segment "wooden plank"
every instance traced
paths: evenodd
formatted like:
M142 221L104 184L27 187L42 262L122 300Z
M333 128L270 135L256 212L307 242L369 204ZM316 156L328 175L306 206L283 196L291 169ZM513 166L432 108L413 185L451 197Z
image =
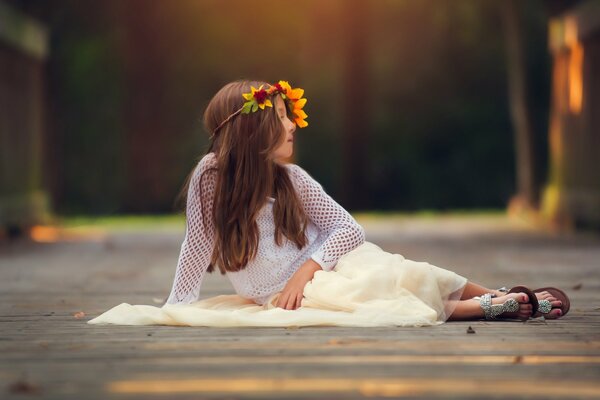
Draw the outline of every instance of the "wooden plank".
M8 395L19 396L18 389L35 392L38 398L88 398L92 399L168 397L252 398L361 398L373 396L456 398L472 397L525 396L532 398L599 398L600 356L600 282L595 261L600 258L600 239L587 237L553 238L543 233L499 232L492 220L490 234L481 234L486 224L474 223L455 239L450 228L457 221L439 222L439 232L430 236L430 223L402 222L398 231L386 221L381 230L372 222L366 234L379 234L386 239L382 246L458 267L465 276L479 276L484 280L507 284L507 278L540 284L584 283L579 290L569 290L573 306L569 316L557 321L519 323L474 321L449 323L427 328L343 328L339 327L267 328L239 328L92 326L85 321L119 303L154 304L153 299L166 297L174 271L178 240L145 234L148 250L144 252L144 242L126 235L110 237L116 245L108 248L99 243L58 243L45 246L17 244L13 249L0 248L0 354L0 382ZM221 275L213 275L203 284L203 298L231 291L231 285ZM158 240L166 243L160 250L152 249ZM87 314L79 320L72 315L80 310ZM474 327L476 334L466 334L468 326Z

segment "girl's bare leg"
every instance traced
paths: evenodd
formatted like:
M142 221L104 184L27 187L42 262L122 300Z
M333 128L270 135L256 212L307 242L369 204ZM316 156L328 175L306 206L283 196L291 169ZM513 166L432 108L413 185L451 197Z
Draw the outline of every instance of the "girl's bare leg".
M480 296L486 293L492 293L498 296L504 294L496 290L490 289L469 281L466 285L461 296L461 300L471 299L476 296Z

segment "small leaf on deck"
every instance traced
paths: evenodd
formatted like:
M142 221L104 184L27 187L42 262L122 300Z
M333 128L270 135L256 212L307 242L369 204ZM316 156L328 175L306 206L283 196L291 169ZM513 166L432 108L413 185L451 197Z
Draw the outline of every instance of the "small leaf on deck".
M521 364L523 361L523 356L519 355L517 357L516 355L514 359L513 360L513 364Z
M466 334L474 334L477 332L470 326L469 326L466 332L468 333Z
M40 393L40 387L30 382L24 380L20 380L13 383L9 386L9 393L29 394L33 394Z
M75 313L74 312L73 316L78 319L85 317L86 314L82 311L80 311Z
M361 343L371 343L375 342L373 340L369 340L358 338L332 338L326 343L329 345L349 345Z

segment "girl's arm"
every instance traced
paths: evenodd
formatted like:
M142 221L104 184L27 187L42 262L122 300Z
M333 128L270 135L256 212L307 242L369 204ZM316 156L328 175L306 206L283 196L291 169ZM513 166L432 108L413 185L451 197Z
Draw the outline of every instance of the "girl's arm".
M290 165L290 177L296 182L299 196L306 214L327 238L323 244L310 258L320 265L323 270L328 271L332 270L340 257L362 244L365 239L364 230L345 209L336 202L323 190L322 186L305 171L297 165Z
M282 291L277 302L277 307L292 310L298 308L301 304L304 286L312 279L315 272L319 270L331 271L340 257L362 244L365 239L364 230L345 209L335 202L307 172L295 165L289 165L290 176L295 184L306 214L327 238L323 244L291 277Z
M186 235L181 247L174 280L170 295L166 303L171 304L181 303L185 304L193 302L198 299L203 276L209 264L215 243L215 232L212 220L212 211L215 182L215 174L208 170L214 165L214 155L211 153L202 159L192 174L187 195L186 218Z

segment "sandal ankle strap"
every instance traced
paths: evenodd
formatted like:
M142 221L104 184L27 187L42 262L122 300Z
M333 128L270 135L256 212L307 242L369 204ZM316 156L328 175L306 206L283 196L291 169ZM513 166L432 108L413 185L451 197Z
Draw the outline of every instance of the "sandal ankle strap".
M482 295L480 299L480 307L483 309L486 320L493 320L497 319L497 317L505 312L513 312L518 311L519 307L519 303L514 299L511 298L501 304L492 304L492 293L487 293Z

